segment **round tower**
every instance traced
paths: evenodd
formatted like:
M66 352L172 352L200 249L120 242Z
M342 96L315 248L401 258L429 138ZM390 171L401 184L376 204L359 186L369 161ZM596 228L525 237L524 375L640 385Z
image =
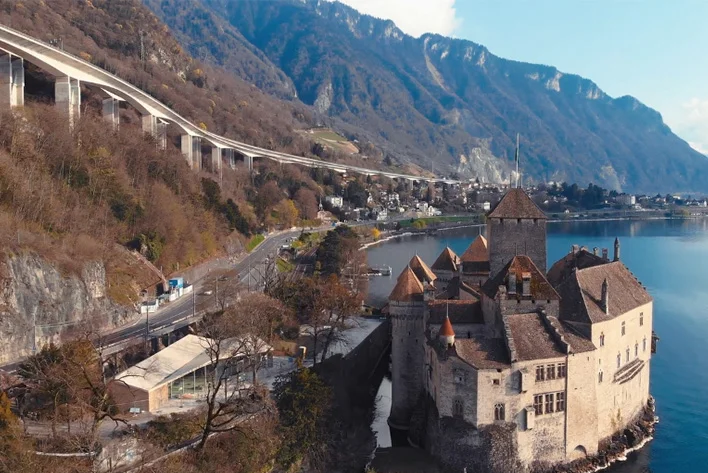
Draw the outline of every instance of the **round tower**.
M423 388L424 344L424 312L425 306L424 295L425 291L423 285L410 267L406 267L399 277L396 285L389 297L389 312L392 326L391 363L392 387L392 398L391 411L388 422L391 427L402 430L407 430L412 412Z
M446 348L452 348L455 344L455 334L451 323L447 314L442 325L438 334L438 337L442 345Z

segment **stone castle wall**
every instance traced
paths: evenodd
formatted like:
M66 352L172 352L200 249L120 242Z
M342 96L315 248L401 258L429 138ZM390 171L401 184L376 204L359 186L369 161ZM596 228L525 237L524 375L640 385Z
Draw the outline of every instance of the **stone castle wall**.
M547 261L546 246L546 220L520 219L508 219L490 218L487 225L489 237L490 276L494 277L515 255L526 255L530 257L539 270L545 274Z
M392 391L392 402L389 422L400 428L406 428L416 403L423 389L423 374L425 334L424 319L424 302L401 303L390 300L389 309L391 321Z

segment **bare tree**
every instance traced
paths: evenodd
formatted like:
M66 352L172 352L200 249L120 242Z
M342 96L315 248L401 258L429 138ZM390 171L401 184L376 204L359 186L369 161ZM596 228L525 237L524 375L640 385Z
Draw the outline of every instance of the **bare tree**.
M321 314L325 317L326 324L329 328L323 331L323 335L321 357L321 361L325 360L328 352L334 343L344 341L344 333L347 329L352 328L352 322L354 317L359 314L361 308L362 300L360 293L351 291L343 285L336 275L332 275L324 280L325 289L322 293L322 310Z
M239 420L268 408L269 404L266 398L266 393L254 385L244 393L243 390L233 389L229 390L228 379L242 353L241 353L243 342L237 338L238 328L233 325L231 320L225 313L207 315L200 323L200 331L205 335L204 342L204 349L209 358L210 366L207 372L205 405L201 417L201 437L197 449L202 450L212 434L216 433L242 430Z

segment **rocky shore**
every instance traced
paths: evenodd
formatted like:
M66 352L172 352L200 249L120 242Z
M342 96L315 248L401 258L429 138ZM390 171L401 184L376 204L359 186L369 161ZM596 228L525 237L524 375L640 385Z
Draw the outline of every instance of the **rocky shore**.
M607 468L617 461L625 461L629 453L640 449L653 438L658 418L655 414L655 400L651 397L642 414L635 423L609 440L597 455L581 459L568 464L534 469L532 473L590 473L600 471Z

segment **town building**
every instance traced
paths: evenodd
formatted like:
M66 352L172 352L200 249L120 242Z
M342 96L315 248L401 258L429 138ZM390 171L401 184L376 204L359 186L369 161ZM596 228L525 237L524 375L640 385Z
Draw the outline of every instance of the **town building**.
M620 259L620 241L615 239L612 260L607 250L572 247L569 253L546 270L546 216L522 189L511 188L488 215L486 234L478 236L460 258L447 247L430 268L417 255L402 272L389 298L389 312L392 323L392 406L388 424L394 429L405 432L410 443L425 448L447 467L447 471L480 471L502 461L504 471L516 471L571 462L600 454L610 438L637 423L646 413L651 400L649 392L653 309L651 296Z

